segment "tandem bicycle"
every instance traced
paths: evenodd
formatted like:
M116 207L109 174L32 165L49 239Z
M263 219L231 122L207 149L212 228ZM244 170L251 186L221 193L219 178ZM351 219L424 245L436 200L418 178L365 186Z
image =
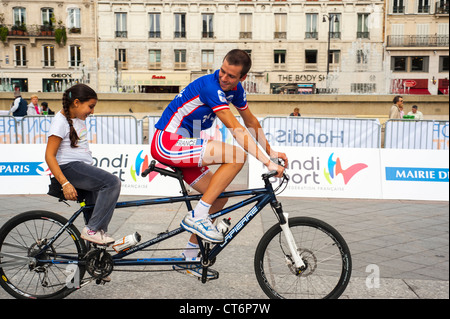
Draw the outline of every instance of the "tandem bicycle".
M278 186L274 189L270 180L277 172L263 173L264 187L245 190L223 192L218 198L246 197L228 206L210 216L214 220L246 206L251 207L236 224L231 226L221 243L211 243L199 237L200 257L193 260L170 256L173 249L167 248L160 253L165 257L151 258L131 258L135 252L148 252L147 248L182 234L186 231L181 227L161 233L124 251L116 252L106 246L95 245L81 239L80 232L74 224L75 220L82 214L86 222L93 205L85 205L82 196L83 190L78 190L80 207L69 219L52 212L41 210L28 211L17 215L5 223L0 230L0 284L5 291L16 298L36 299L51 298L63 298L91 282L104 283L112 272L126 266L127 269L134 266L171 266L188 265L200 267L202 275L201 282L205 283L218 278L219 273L210 269L220 254L236 237L267 205L271 207L278 220L262 237L257 246L254 258L254 271L260 287L269 298L281 299L326 298L338 298L345 290L350 280L352 265L350 251L344 239L335 228L320 220L309 217L289 217L276 197L282 186L286 187L290 179L285 175L281 178ZM154 171L162 175L178 179L181 190L181 196L154 198L117 202L116 209L136 206L159 205L169 203L185 203L188 211L192 210L191 201L200 200L202 194L189 194L185 186L181 171L175 167L159 168L153 160L147 169L142 173L143 177ZM72 276L67 276L67 267L72 267L76 270ZM62 191L55 195L63 200ZM213 277L207 275L213 271Z

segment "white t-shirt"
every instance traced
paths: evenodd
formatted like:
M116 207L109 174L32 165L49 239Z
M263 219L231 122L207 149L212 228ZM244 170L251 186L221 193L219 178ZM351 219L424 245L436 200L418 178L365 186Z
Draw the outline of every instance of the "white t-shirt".
M89 148L87 137L87 129L84 121L77 118L72 119L73 125L78 135L79 139L77 145L79 147L72 148L70 144L70 128L65 116L58 112L53 119L49 131L49 136L54 135L62 138L56 157L59 165L63 165L75 161L82 161L92 166L93 161L92 154Z

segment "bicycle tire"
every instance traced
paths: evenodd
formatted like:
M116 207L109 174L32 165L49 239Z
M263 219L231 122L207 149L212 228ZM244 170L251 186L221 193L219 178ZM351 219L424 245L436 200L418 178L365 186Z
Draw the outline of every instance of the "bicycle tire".
M42 264L31 263L25 259L32 258L42 247L46 240L52 238L69 221L62 216L51 212L37 210L19 214L6 222L0 230L0 285L13 297L21 299L56 299L63 298L78 289L78 284L84 276L85 270L83 265L77 264L78 275L73 265L60 264L56 262L59 255L64 255L79 260L86 254L86 244L81 238L80 233L74 225L70 225L47 250L42 257L53 261L52 263ZM79 276L70 280L70 271ZM12 257L11 254L19 257Z
M313 299L318 298L331 299L338 298L345 291L351 276L352 264L350 251L345 241L336 229L324 222L314 218L304 217L289 218L289 227L294 237L299 252L307 267L301 274L296 274L288 246L279 224L273 226L264 234L257 247L254 262L255 273L260 287L269 298L276 299Z

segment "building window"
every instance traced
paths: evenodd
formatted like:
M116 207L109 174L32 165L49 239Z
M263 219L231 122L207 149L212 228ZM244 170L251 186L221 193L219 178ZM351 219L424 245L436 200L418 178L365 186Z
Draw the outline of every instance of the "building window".
M342 22L341 14L330 14L329 17L331 21L330 26L330 31L329 29L330 34L330 38L336 39L340 39L341 37L341 33L340 26L341 20Z
M116 38L127 38L127 14L125 13L115 13L115 17L116 29L115 34Z
M213 24L213 14L202 14L202 38L212 38L214 37Z
M340 50L330 50L329 55L329 64L331 64L335 66L338 66L340 62Z
M305 53L305 63L308 64L316 64L317 62L317 50L306 50Z
M161 69L161 50L156 50L153 49L149 50L149 69Z
M306 26L305 39L318 39L317 22L318 14L306 14Z
M407 57L401 56L396 56L391 58L391 70L395 72L406 72L407 70L407 61L406 63Z
M428 72L428 61L429 57L423 56L413 56L415 57L411 57L411 65L410 63L411 68L411 72Z
M186 14L184 13L176 13L175 16L175 28L174 37L177 38L186 38Z
M214 57L214 51L212 50L202 50L202 70L209 70L213 69Z
M356 55L356 67L355 69L358 73L359 72L367 71L368 67L368 52L367 52L363 50L357 50Z
M357 38L360 39L369 39L369 30L368 28L369 14L358 14L357 34Z
M26 24L26 9L22 7L17 7L13 8L13 14L14 24L17 25Z
M75 67L80 66L81 62L81 50L79 45L71 45L73 46L69 46L69 66L71 67Z
M318 51L316 50L305 50L305 70L317 70L317 57Z
M242 14L241 12L240 17L240 39L252 39L252 14L246 14L248 13Z
M417 0L418 5L417 10L418 13L430 13L430 0Z
M127 53L126 49L116 49L115 52L115 61L117 61L117 68L120 69L126 69L128 68L127 61Z
M175 55L175 60L174 58L175 65L174 69L186 69L186 50L176 50L174 51Z
M160 20L160 13L150 13L149 16L149 38L159 38L161 37Z
M287 38L287 34L286 30L287 30L286 26L287 22L287 14L275 14L275 26L274 39L285 39Z
M374 83L351 83L351 93L375 93L376 91L376 84Z
M284 50L275 50L274 53L274 68L279 70L280 69L285 69L286 67L286 51Z
M44 45L43 48L43 66L46 67L54 67L55 63L54 56L54 46L52 45Z
M404 0L393 0L392 5L392 13L405 13L405 11Z
M367 64L368 62L368 53L363 50L357 50L356 55L356 63L359 64Z
M24 45L16 45L15 48L15 66L18 67L23 67L27 66L26 50L26 46Z
M79 32L81 27L81 22L80 9L78 8L69 8L68 11L68 26L69 30L73 33ZM79 29L77 30L74 29Z
M54 17L53 8L42 8L41 11L41 25L43 26L47 26L51 27L53 26L53 22L52 21Z
M449 70L449 56L440 56L439 59L439 72L448 72Z

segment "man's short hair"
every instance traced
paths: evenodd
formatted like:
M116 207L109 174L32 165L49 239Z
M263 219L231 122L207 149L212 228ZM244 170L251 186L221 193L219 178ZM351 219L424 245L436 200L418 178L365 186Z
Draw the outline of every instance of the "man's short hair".
M241 77L241 78L245 76L249 71L252 65L252 62L250 57L248 53L242 50L238 49L234 49L227 53L227 54L224 59L225 60L231 65L237 65L242 66Z
M413 105L412 108L418 109L418 106L417 105Z

